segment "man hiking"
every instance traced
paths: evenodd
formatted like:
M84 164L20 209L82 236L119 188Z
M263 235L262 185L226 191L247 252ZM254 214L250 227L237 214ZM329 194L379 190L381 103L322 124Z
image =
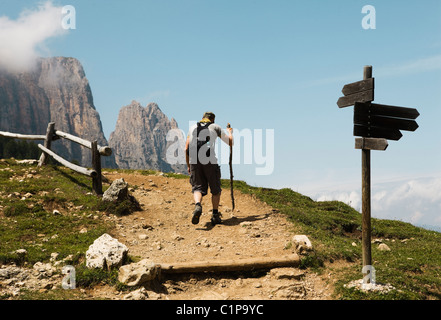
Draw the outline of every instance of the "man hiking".
M212 209L213 207L211 222L214 226L222 222L218 209L221 195L221 177L220 170L215 153L215 142L218 137L227 144L233 146L233 141L232 128L227 128L228 136L217 123L215 125L215 115L211 112L206 112L203 116L202 120L195 125L191 127L188 134L185 148L186 158L192 191L195 203L195 207L192 218L192 224L198 224L202 211L202 207L201 203L203 196L207 195L208 187L210 187L210 191L212 195Z

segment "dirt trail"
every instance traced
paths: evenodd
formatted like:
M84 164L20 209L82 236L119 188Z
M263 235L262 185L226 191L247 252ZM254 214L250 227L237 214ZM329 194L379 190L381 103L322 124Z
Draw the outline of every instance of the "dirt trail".
M142 206L141 211L117 219L116 237L128 246L130 255L149 259L158 263L168 263L192 261L232 260L261 257L279 257L291 254L295 251L289 244L294 233L294 227L285 217L269 206L251 196L235 191L235 209L232 213L229 189L223 191L219 210L222 214L223 223L213 227L210 222L211 214L211 196L203 197L203 213L198 225L192 225L191 218L194 205L188 179L178 179L168 178L161 175L145 175L117 173L104 173L112 181L121 177L133 188L132 193ZM149 291L147 296L154 299L310 299L330 299L331 289L324 279L313 273L293 268L278 268L267 272L253 273L239 273L176 275L167 275L167 279L163 279L161 289L155 292Z

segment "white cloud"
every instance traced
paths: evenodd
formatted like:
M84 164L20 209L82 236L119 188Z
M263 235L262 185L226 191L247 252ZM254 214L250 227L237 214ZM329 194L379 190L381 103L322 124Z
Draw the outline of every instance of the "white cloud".
M406 180L398 180L374 184L371 186L371 213L372 217L384 219L402 220L413 224L425 226L433 226L441 229L441 176L414 178ZM319 201L332 200L338 200L348 204L357 210L361 212L361 194L360 189L349 189L345 190L336 190L322 191L312 196Z
M26 10L22 11L17 20L12 20L8 17L4 16L0 17L0 66L10 71L24 71L32 67L35 60L38 56L40 51L48 51L44 46L45 41L51 38L64 34L66 30L62 28L61 23L63 16L61 7L54 6L51 1L47 1L34 10Z
M349 205L358 210L360 209L361 204L361 200L360 193L356 191L342 192L337 192L339 191L331 193L325 194L323 194L318 196L317 201L330 201L335 200L340 201Z

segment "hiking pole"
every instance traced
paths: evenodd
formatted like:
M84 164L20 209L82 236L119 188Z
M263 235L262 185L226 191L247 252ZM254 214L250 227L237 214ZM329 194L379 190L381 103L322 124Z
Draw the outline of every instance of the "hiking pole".
M235 208L235 203L233 189L233 177L232 160L232 145L230 145L230 155L229 159L230 177L230 187L231 193L232 207L233 212ZM231 128L230 123L228 123L227 126L227 128Z
M230 177L230 182L231 196L232 204L232 208L233 212L235 208L235 203L233 189L233 177L232 160L232 154L233 148L232 150L232 145L230 145L230 155L229 159ZM230 123L228 123L227 126L227 128L231 128Z

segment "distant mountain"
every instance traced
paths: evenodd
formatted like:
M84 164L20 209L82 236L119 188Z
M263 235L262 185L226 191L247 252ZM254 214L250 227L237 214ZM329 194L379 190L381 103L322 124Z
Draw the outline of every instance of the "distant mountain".
M15 73L0 70L0 131L27 134L45 134L49 122L55 122L55 129L69 133L90 141L97 140L99 145L109 145L114 153L109 157L102 157L102 167L107 168L153 169L165 172L186 172L185 165L170 165L166 160L166 153L168 146L173 142L167 142L166 135L169 130L178 128L176 121L167 117L160 109L156 103L150 103L144 108L138 102L134 101L128 106L121 108L115 130L111 135L108 143L104 135L99 114L94 105L92 92L81 63L76 58L58 57L40 58L33 69L27 72ZM75 160L83 166L91 167L91 154L90 150L66 139L60 139L53 142L52 149L58 154L69 161Z
M47 123L54 121L56 130L64 131L90 141L97 140L99 145L108 145L102 129L100 117L94 106L91 89L81 64L76 58L56 57L39 59L32 71L21 73L11 73L0 70L0 130L25 134L46 134ZM61 139L53 142L53 150L69 161L75 160L84 166L91 166L91 151L65 139ZM115 156L103 157L103 167L116 167Z
M111 133L109 140L109 145L115 153L116 158L116 162L119 168L132 169L152 169L164 172L173 172L186 173L186 166L181 164L172 165L167 162L166 157L166 152L171 143L166 140L166 135L169 130L178 128L177 122L173 118L169 119L160 109L156 103L150 103L144 109L139 102L133 101L130 105L122 107L120 111L114 132Z

